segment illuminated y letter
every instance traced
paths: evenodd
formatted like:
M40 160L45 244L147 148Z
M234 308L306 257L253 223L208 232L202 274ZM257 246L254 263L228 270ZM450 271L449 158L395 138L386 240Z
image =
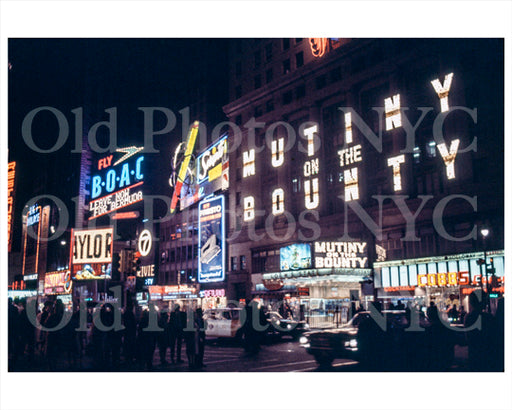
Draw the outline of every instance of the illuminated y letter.
M431 83L440 99L441 109L441 113L449 110L448 100L448 96L452 81L453 73L448 73L445 77L443 86L438 79L434 79Z
M455 174L454 163L458 148L460 140L456 139L451 142L449 153L445 143L439 144L437 146L441 155L446 166L447 178L450 179L455 179Z

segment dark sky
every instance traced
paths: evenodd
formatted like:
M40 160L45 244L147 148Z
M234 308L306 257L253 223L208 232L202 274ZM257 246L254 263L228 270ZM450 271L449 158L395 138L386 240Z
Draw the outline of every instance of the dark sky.
M155 194L171 195L167 184L171 151L181 137L181 118L178 111L190 105L193 114L198 103L208 103L209 112L201 114L198 119L206 123L214 123L225 120L221 107L227 103L227 40L219 39L10 39L8 53L11 66L9 73L9 160L17 160L16 218L19 222L23 205L36 194L47 193L55 195L69 204L69 191L77 190L79 174L78 155L70 153L76 141L75 116L71 111L82 106L84 119L83 132L87 132L94 123L108 119L104 109L117 107L117 130L118 146L143 145L143 113L136 107L147 106L162 106L170 109L177 115L177 126L169 135L155 136L155 148L161 152L149 161ZM42 106L54 107L63 113L69 126L69 134L66 144L55 153L47 154L36 153L26 145L22 138L21 125L24 118L31 110ZM32 130L36 145L45 149L53 146L57 140L58 126L52 114L42 113L34 120ZM165 117L157 114L155 128L163 128ZM104 127L99 133L101 143L107 134Z

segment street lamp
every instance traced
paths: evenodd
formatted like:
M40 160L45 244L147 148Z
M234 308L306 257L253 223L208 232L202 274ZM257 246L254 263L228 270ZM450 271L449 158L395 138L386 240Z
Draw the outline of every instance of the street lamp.
M481 232L483 239L484 261L484 265L486 281L485 303L485 307L488 311L489 309L489 288L488 271L487 266L486 245L486 238L489 234L489 229L485 228L482 228L480 232Z

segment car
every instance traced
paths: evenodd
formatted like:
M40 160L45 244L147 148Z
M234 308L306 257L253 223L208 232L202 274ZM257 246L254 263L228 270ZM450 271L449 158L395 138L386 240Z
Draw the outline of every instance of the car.
M298 340L309 354L313 355L320 366L330 366L335 358L351 359L360 362L371 360L379 361L381 359L388 361L392 361L403 353L413 353L411 347L418 349L425 344L421 338L426 333L422 331L416 331L404 332L410 325L407 313L403 311L384 311L380 313L373 313L369 311L358 312L346 325L339 328L332 327L328 329L307 332ZM420 317L418 326L425 330L429 325L425 318Z
M281 316L279 312L271 311L267 315L267 321L269 322L269 326L267 330L267 335L271 337L277 336L278 337L290 336L295 340L299 338L303 333L309 330L309 325L304 321L299 321L292 319L286 319Z
M242 326L240 318L242 309L240 308L216 308L212 309L209 309L204 312L205 330L206 337L211 338L233 338L242 339Z

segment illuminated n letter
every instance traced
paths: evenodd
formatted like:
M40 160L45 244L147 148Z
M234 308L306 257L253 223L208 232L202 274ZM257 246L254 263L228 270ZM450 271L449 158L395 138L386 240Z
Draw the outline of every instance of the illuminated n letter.
M442 86L438 78L430 82L431 83L440 99L441 108L441 112L449 111L448 96L453 76L453 73L448 73L445 77L443 85Z
M243 176L244 178L250 176L255 175L255 151L256 150L252 149L248 151L243 153Z
M455 179L455 172L454 163L458 148L460 140L456 139L451 142L449 153L445 143L439 144L437 146L441 155L446 166L447 178L450 179Z
M306 180L304 183L305 201L305 205L307 209L314 209L318 207L319 203L319 199L318 178L314 178L311 180ZM312 189L310 188L312 184Z
M358 178L358 168L352 168L352 169L344 171L345 189L345 200L346 202L359 199Z
M400 93L391 97L385 99L385 108L386 126L386 130L388 131L394 128L398 128L402 126L401 120L400 103Z
M244 199L244 221L249 221L254 220L255 215L254 208L254 197L250 196L245 198Z
M402 155L396 156L397 157L388 158L388 166L392 166L393 168L394 191L401 191L402 189L401 177L400 170L400 164L404 163L405 161L405 157L402 153Z
M284 213L284 193L283 189L279 188L273 191L272 198L272 211L273 215L279 215L283 213Z
M281 166L284 162L284 153L283 155L284 147L284 138L280 138L276 141L272 141L272 163L273 167L277 167Z

